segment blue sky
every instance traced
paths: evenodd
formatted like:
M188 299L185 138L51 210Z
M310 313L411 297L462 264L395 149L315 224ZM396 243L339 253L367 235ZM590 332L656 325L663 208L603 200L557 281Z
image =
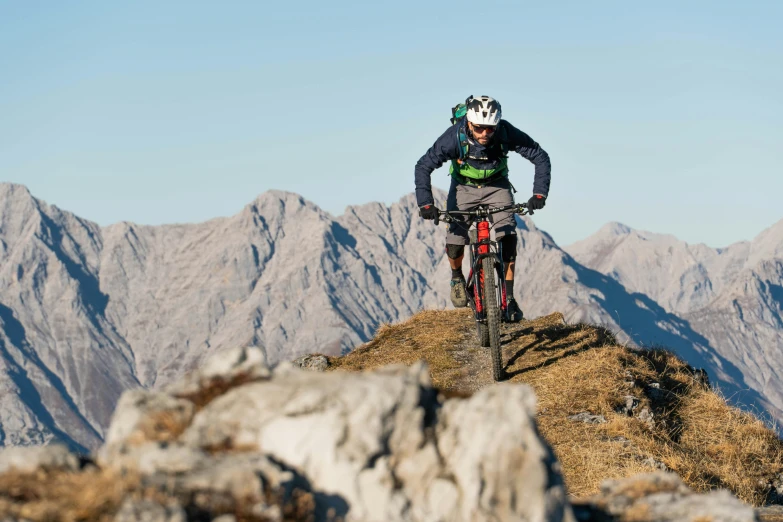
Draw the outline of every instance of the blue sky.
M449 107L471 94L494 96L502 103L505 117L539 142L552 157L553 175L548 207L536 215L536 223L564 245L589 235L609 220L718 247L749 238L783 217L783 146L783 50L781 2L601 2L399 2L384 4L349 2L57 2L0 0L0 180L26 184L37 197L104 225L123 220L152 224L199 221L235 213L267 189L296 191L335 215L349 205L378 200L391 203L413 190L413 165L448 125ZM533 168L525 159L513 158L511 176L521 201L531 193ZM435 186L448 187L446 168L432 174Z

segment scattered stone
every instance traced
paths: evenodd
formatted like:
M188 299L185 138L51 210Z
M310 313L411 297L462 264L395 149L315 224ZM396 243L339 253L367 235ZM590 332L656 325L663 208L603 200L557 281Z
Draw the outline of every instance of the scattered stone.
M568 417L569 420L580 422L583 422L587 424L602 424L607 422L603 415L594 415L589 412L585 411Z
M148 500L135 500L130 498L125 500L119 510L115 515L114 522L187 522L187 517L185 512L179 504L175 503L165 506L159 503Z
M630 445L631 441L628 439L624 437L620 436L616 436L614 437L610 437L608 440L611 442L615 442L620 443L624 445Z
M755 522L754 510L733 496L727 490L716 490L703 494L696 494L683 484L679 477L672 473L657 472L624 479L606 481L602 484L600 493L590 498L576 511L582 516L588 515L592 518L580 518L580 520L620 520L631 519L638 522L678 522L687 521L738 522Z
M645 458L640 455L640 459L642 463L660 471L669 471L668 467L662 462L657 460L650 456Z
M637 416L637 418L649 426L650 428L654 428L655 424L654 419L654 415L652 411L648 407L644 407Z
M693 380L695 385L700 386L705 389L709 389L711 386L708 375L706 370L700 368L698 369L694 369L692 374Z
M113 460L127 453L134 447L141 446L149 442L168 441L175 440L191 422L194 412L194 404L187 400L174 397L164 392L137 389L128 391L121 396L106 435L105 443L96 456L99 466L111 465Z
M651 400L656 401L660 401L665 399L669 392L661 387L659 383L654 382L649 385L647 389L647 393Z
M758 522L783 522L783 506L779 505L773 505L771 506L766 506L758 508L757 507L755 511Z
M615 411L623 415L632 416L634 412L640 403L639 399L628 394L625 398L625 402L624 406L618 407Z
M186 446L180 443L171 443L149 442L138 446L132 447L122 446L120 451L110 453L108 458L104 458L103 467L107 469L111 469L122 472L131 471L139 472L143 475L152 475L157 473L166 474L182 474L211 465L210 456L204 451Z
M179 397L197 397L205 391L218 385L226 388L255 380L269 379L271 373L267 364L266 355L263 349L253 346L227 350L216 354L211 357L197 370L164 388L165 393Z
M783 473L779 474L772 480L766 485L769 490L768 499L768 503L773 504L783 504Z
M327 369L329 364L326 356L318 354L307 354L292 361L292 364L306 370L323 372Z
M59 470L75 472L80 469L80 462L79 457L72 453L64 444L54 444L49 446L9 447L0 450L0 474L13 469L19 472L28 473L40 469L49 471L54 470Z

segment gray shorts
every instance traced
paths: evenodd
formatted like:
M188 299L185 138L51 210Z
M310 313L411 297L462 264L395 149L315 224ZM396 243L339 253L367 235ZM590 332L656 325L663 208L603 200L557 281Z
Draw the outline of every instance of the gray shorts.
M504 177L488 185L477 186L462 184L452 179L447 201L447 210L472 210L481 204L499 207L513 204L514 200L510 182ZM516 222L514 213L509 211L491 215L489 219L495 232L495 238L499 239L503 236L516 233ZM469 245L467 226L463 224L451 223L447 234L446 243L456 245Z

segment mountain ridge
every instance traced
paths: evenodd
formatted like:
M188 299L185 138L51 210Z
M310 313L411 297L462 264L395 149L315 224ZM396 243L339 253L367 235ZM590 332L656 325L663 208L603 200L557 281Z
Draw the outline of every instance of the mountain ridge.
M161 387L196 367L210 354L235 346L257 346L272 364L318 350L337 356L372 338L378 325L402 321L422 309L448 307L449 266L442 252L446 229L420 219L412 194L389 206L377 202L349 207L337 218L293 192L271 191L261 194L234 216L215 218L203 223L154 226L122 222L103 227L35 199L23 186L0 185L0 243L4 262L0 272L0 301L5 307L0 341L4 344L5 373L27 364L36 376L31 384L52 420L36 440L54 437L52 429L74 434L72 443L88 448L98 444L119 394L130 387ZM529 318L561 311L568 320L605 324L629 342L666 344L691 354L692 364L705 367L732 394L750 388L741 358L724 356L711 338L699 333L712 327L709 322L698 329L643 291L579 262L527 217L517 219L519 242L515 293ZM0 422L25 415L25 405L35 397L17 385L5 407L0 402ZM761 403L768 365L760 369L748 402ZM35 370L26 347L31 347L45 369Z

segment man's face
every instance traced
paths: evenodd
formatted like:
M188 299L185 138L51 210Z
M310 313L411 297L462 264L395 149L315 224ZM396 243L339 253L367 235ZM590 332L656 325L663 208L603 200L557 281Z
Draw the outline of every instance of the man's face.
M478 143L484 146L489 144L497 126L476 125L470 122L468 122L469 127L474 138Z

